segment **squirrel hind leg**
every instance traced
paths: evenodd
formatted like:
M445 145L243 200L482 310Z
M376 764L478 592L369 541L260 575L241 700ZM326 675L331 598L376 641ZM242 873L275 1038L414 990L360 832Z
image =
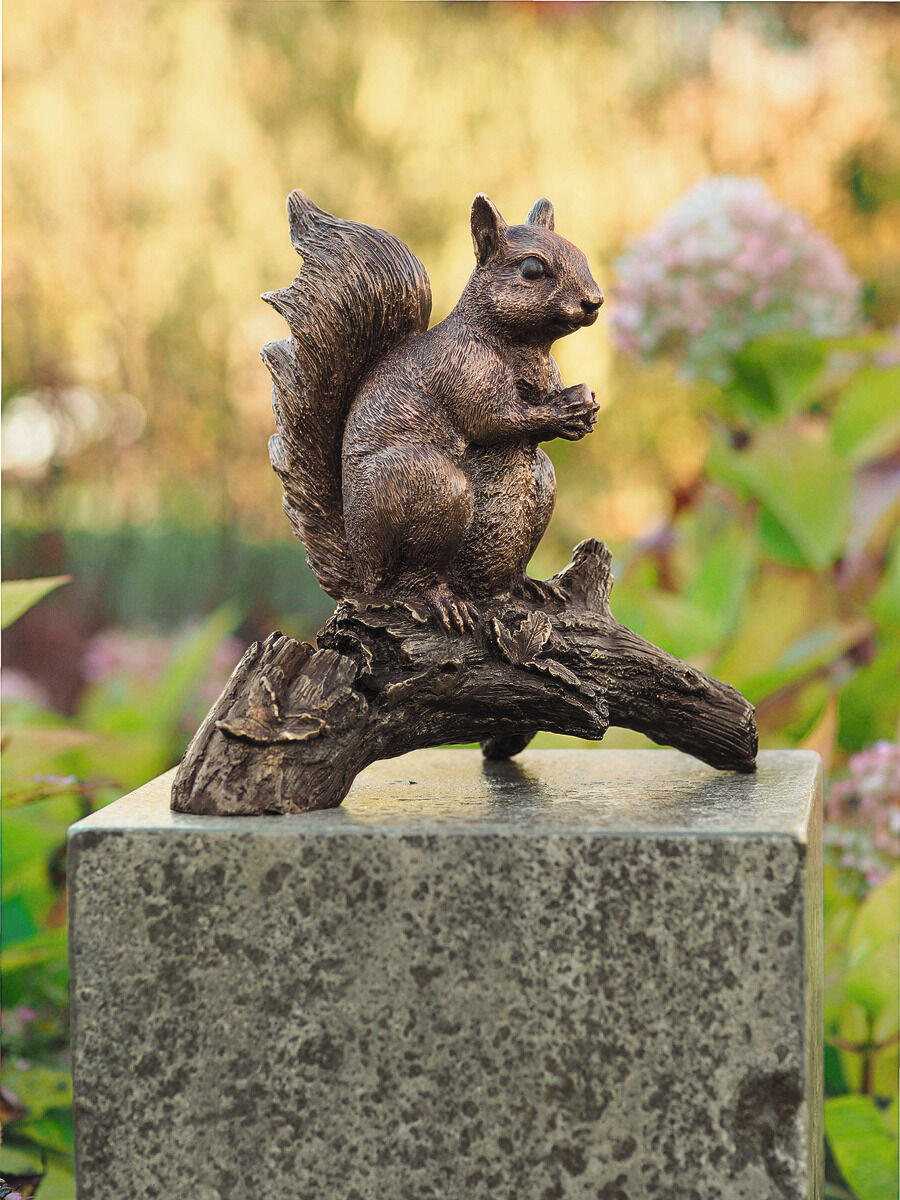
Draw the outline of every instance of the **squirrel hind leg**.
M348 540L356 560L358 573L365 585L386 592L414 592L432 601L444 625L453 618L430 594L436 589L449 594L447 580L451 565L471 523L474 507L473 493L465 473L447 455L432 447L392 446L366 456L358 465L344 462L344 521ZM464 605L463 618L467 625L468 606Z

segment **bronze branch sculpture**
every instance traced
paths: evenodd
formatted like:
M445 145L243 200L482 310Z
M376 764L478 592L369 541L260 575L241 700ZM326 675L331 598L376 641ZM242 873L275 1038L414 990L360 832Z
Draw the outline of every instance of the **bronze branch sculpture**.
M592 538L579 544L568 567L548 581L531 579L525 568L547 527L557 490L552 464L538 443L559 437L577 441L592 430L598 409L586 384L565 387L549 349L555 340L595 321L603 298L582 252L554 231L553 207L538 200L523 225L508 226L487 196L476 196L470 217L477 264L453 313L430 330L431 289L422 263L401 241L384 231L332 217L297 190L287 199L291 240L303 263L290 287L263 296L287 320L292 336L262 349L272 379L276 432L270 440L270 459L284 486L284 509L324 590L339 602L313 646L276 633L250 647L192 741L177 772L171 806L182 812L226 814L303 811L339 806L358 772L374 760L444 743L479 741L487 758L514 756L539 729L599 740L613 723L682 749L720 769L754 770L757 743L753 708L737 691L678 660L616 622L609 611L610 557L606 546Z

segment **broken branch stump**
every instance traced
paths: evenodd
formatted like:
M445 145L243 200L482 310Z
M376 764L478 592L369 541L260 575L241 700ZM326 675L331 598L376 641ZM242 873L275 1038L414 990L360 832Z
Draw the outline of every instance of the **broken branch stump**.
M452 634L436 624L430 612L411 601L356 597L343 600L317 636L318 648L277 633L249 648L184 754L173 788L172 808L184 812L225 815L298 812L339 806L357 774L370 763L420 748L456 742L480 742L487 757L508 757L524 747L537 729L599 740L610 725L625 727L686 752L721 770L754 771L758 743L753 707L736 690L677 659L615 621L609 609L610 553L605 544L591 538L577 545L571 563L553 580L570 599L539 602L502 597L483 607L476 631Z

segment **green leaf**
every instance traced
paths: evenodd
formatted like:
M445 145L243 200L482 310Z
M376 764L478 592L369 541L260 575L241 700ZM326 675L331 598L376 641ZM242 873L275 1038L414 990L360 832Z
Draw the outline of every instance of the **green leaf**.
M711 513L682 517L678 524L680 558L678 575L685 578L684 589L677 593L660 589L656 580L646 578L646 562L629 571L617 594L617 614L636 631L680 657L691 660L716 650L729 638L743 616L744 602L755 565L757 538L755 528L746 529L733 520L710 520Z
M900 999L900 982L897 971L896 938L891 943L882 945L865 953L861 960L845 975L844 986L847 997L862 1007L869 1019L874 1020L887 1009L896 1012Z
M12 1146L5 1141L0 1148L0 1179L9 1174L40 1174L42 1169L41 1164L41 1154L37 1149Z
M757 537L754 529L746 530L735 522L725 526L706 550L697 573L688 586L687 592L694 604L713 619L723 635L731 632L738 623L743 600L753 569L757 547Z
M875 659L868 665L858 670L842 690L840 709L840 744L846 750L858 750L878 740L891 740L895 738L900 718L900 688L897 683L900 672L900 633L891 633L883 627L877 633L878 651Z
M787 530L767 508L761 508L759 514L759 527L760 541L763 548L774 561L787 566L805 568L807 564L806 556Z
M837 1033L847 1001L844 985L849 932L859 906L858 894L851 884L851 872L827 860L824 866L825 965L825 1021L826 1035Z
M48 594L63 585L71 581L72 576L61 576L24 580L3 581L0 585L0 628L5 629Z
M713 674L744 690L744 681L762 676L771 671L778 672L781 661L809 631L834 622L834 594L829 581L817 579L810 572L789 570L770 563L755 573L744 599L740 625L724 647L721 657L709 668Z
M736 354L732 361L734 380L723 392L723 398L728 409L756 423L768 417L789 415L805 405L811 388L823 369L826 359L826 347L822 342L803 332L780 331L753 341Z
M826 1039L824 1050L824 1093L829 1096L846 1094L849 1089L842 1068L839 1053L836 1047Z
M716 478L759 502L768 519L760 528L774 557L791 566L801 564L822 571L839 557L848 531L852 493L852 469L849 463L837 455L830 445L782 428L769 430L756 438L749 449L741 451L732 449L719 442L711 449L709 471ZM773 525L781 528L788 541L782 550L772 534Z
M69 794L40 800L26 806L14 807L8 812L4 811L3 816L0 842L4 874L16 870L21 865L38 857L47 858L64 844L69 825L84 815L83 807L77 799Z
M848 946L851 961L855 967L868 955L886 946L892 947L900 937L900 866L870 892L861 905L851 928Z
M865 1054L862 1050L850 1049L846 1047L864 1046L869 1040L871 1031L864 1010L844 997L836 1033L843 1045L838 1047L841 1069L849 1090L858 1091L863 1088L865 1065Z
M900 442L900 367L886 368L870 366L855 374L842 392L834 411L832 430L832 443L836 451L858 465L887 453Z
M17 1133L37 1145L60 1154L72 1155L74 1150L73 1124L71 1112L49 1112L38 1120L25 1122L16 1126Z
M766 697L801 680L835 661L857 642L866 631L865 623L849 622L845 625L834 625L813 629L801 637L790 646L765 670L739 680L739 687L753 703L758 703Z
M875 595L868 606L868 611L884 625L889 625L900 630L900 532L898 532L890 549L882 581Z
M2 951L0 955L0 966L4 975L24 969L30 969L54 961L65 962L67 947L67 933L65 928L55 928L36 934L30 938Z
M60 1155L51 1153L47 1163L47 1172L40 1185L40 1190L37 1194L39 1200L74 1200L75 1194L75 1180L73 1166L70 1155Z
M720 624L707 610L692 602L689 596L657 591L645 596L641 602L642 614L640 623L644 636L657 643L667 646L674 655L685 659L692 659L704 653L719 642L722 636Z
M0 1082L14 1092L26 1107L26 1114L23 1120L29 1122L43 1117L46 1112L52 1109L65 1109L72 1106L72 1082L69 1073L49 1069L41 1066L33 1066L25 1069L10 1068L4 1071L0 1077Z
M31 919L28 935L41 927L49 912L59 899L59 895L50 885L47 860L43 857L36 857L24 863L12 872L3 871L2 888L4 928L2 932L2 945L7 948L23 938L13 936L14 931L5 926L8 916L8 906L13 905L20 910L18 923L24 932L22 917L26 912Z
M843 1176L860 1200L895 1200L897 1194L898 1144L896 1125L892 1127L872 1096L848 1095L827 1100L825 1106L825 1126L832 1152Z
M860 906L846 934L846 949L840 964L832 958L826 990L829 1027L833 1029L837 1013L837 1035L847 1044L869 1044L869 1089L881 1095L897 1094L897 1034L900 1023L900 972L898 968L896 947L900 934L900 872L899 868L869 893ZM840 1047L841 1066L848 1083L854 1087L862 1087L866 1054ZM828 939L835 937L834 930L826 928ZM830 974L836 966L836 975Z

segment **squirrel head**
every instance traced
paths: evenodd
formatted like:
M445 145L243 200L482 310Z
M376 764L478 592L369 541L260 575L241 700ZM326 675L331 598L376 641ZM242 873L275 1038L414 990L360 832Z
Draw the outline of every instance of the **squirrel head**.
M477 310L480 323L507 340L526 342L549 343L595 321L604 296L593 277L583 251L554 231L554 211L549 199L540 199L534 204L524 224L509 226L486 194L479 193L472 204L471 225L477 264L466 288L467 302Z

